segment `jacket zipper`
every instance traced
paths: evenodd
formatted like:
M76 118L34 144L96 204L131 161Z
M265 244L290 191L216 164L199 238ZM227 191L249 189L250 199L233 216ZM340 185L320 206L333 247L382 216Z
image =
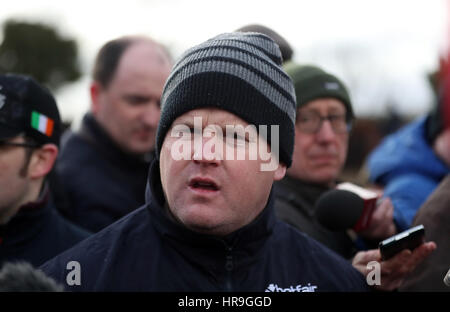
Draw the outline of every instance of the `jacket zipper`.
M231 252L232 254L232 247L227 247L226 259L225 264L226 275L225 288L226 291L229 292L233 291L232 278L232 272L234 268L233 258Z

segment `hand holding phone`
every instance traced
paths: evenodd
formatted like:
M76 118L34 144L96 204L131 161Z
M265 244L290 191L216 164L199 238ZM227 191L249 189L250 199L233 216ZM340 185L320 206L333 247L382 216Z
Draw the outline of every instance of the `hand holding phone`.
M399 252L405 249L410 249L411 251L425 242L425 230L423 225L419 225L402 232L380 242L379 249L381 254L382 260L386 260L392 257Z

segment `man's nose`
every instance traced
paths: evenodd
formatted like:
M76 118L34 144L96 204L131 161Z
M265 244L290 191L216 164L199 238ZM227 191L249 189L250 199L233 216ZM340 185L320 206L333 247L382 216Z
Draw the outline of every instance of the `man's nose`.
M153 100L146 106L146 107L142 117L143 122L148 126L153 127L157 127L160 117L160 108L157 102Z
M192 157L193 161L199 164L208 164L219 165L223 158L223 150L222 141L215 136L207 137L201 134L195 134L194 141L193 155Z
M319 141L325 142L330 141L335 139L336 135L336 134L334 131L330 121L328 120L323 120L323 121L317 133L316 132L316 137L317 137Z

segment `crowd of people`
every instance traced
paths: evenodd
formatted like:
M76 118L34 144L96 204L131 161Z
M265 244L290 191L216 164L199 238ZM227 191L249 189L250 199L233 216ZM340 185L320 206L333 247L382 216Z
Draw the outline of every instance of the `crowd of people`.
M342 80L315 64L294 63L292 47L281 35L263 25L247 25L233 32L221 34L191 48L174 62L165 47L151 38L132 36L121 37L105 43L96 56L90 87L91 110L84 116L80 129L63 133L57 104L52 94L31 77L13 73L0 75L0 270L0 290L20 291L15 274L28 274L37 280L42 275L46 289L76 291L237 291L269 292L284 291L315 292L331 291L360 292L371 291L446 290L443 280L448 268L448 196L450 165L450 126L446 121L445 87L437 99L434 110L386 138L369 156L366 168L369 178L367 185L382 188L368 226L359 232L351 228L335 231L322 225L315 212L319 198L336 188L346 161L350 134L355 117L351 96ZM426 240L413 250L405 249L388 259L383 258L377 245L381 242L419 223L426 226ZM68 263L76 263L83 270L73 283L68 283ZM369 282L373 262L379 264L379 282ZM39 275L26 265L40 269Z

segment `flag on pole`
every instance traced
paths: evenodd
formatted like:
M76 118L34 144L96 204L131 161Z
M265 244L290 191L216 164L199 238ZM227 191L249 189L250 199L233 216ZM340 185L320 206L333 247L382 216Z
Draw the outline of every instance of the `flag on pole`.
M52 135L54 126L54 121L46 116L35 111L32 111L31 126L38 131L48 136L49 138Z

